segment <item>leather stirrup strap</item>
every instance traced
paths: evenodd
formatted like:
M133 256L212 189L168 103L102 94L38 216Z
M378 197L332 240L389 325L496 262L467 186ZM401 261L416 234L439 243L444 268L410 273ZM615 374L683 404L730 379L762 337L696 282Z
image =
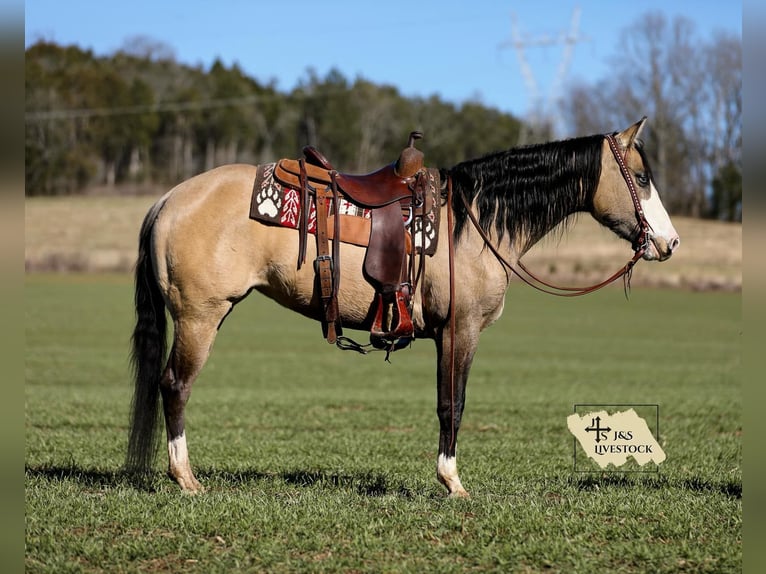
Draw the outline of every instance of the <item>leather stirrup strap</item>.
M316 198L316 224L317 258L315 262L315 272L319 279L320 288L323 311L323 327L328 343L333 344L338 340L335 325L337 318L337 300L334 294L333 277L333 262L329 251L328 238L328 199L325 194L317 193Z
M308 223L310 207L309 190L308 188L309 184L304 159L299 159L300 179L300 202L299 233L299 251L298 256L297 269L300 270L306 259L306 254L308 230Z
M340 250L341 236L340 225L341 219L339 211L340 205L340 198L337 183L335 177L336 172L332 170L332 175L331 184L333 196L333 202L332 206L334 215L333 220L333 248L332 252L333 264L333 297L336 313L336 322L337 320L337 299L340 283ZM338 330L340 335L340 324L338 324Z

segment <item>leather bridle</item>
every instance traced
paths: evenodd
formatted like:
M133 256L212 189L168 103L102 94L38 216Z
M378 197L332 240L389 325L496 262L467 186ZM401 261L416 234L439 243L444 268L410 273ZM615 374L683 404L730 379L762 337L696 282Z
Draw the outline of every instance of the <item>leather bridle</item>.
M535 275L519 260L516 265L511 264L496 248L487 234L481 227L477 219L464 195L459 194L472 223L486 245L502 265L515 274L528 285L542 292L557 296L568 297L580 296L594 292L622 277L625 279L625 288L627 292L632 271L634 265L645 253L649 245L651 227L646 218L632 177L626 163L625 158L620 152L614 134L609 134L605 136L626 183L634 206L639 228L639 234L633 243L634 255L625 265L605 280L587 287L560 287L544 281ZM449 177L448 184L451 193L452 181Z

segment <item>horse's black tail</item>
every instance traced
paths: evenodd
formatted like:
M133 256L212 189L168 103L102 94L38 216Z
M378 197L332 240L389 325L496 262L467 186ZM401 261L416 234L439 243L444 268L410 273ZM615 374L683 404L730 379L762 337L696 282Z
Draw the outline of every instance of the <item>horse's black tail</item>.
M131 359L135 386L132 402L130 431L125 468L132 473L146 473L151 469L158 448L158 436L160 381L164 364L167 344L166 339L167 323L164 300L158 286L153 265L151 251L151 240L156 211L154 207L144 220L139 239L139 249L135 272L135 294L136 324L133 332Z

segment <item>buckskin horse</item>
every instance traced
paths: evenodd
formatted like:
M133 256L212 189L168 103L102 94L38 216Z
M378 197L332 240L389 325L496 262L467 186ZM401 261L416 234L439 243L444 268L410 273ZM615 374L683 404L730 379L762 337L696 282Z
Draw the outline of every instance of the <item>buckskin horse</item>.
M633 246L635 256L615 277L628 273L638 259L666 261L679 245L679 238L658 195L639 135L645 123L646 117L626 130L506 150L437 171L441 181L437 204L439 241L435 252L417 265L419 289L413 289L407 301L413 338L433 339L437 353L437 412L440 425L436 475L452 497L468 496L457 473L456 443L465 401L466 384L481 332L500 317L511 277L522 274L520 258L545 235L575 212L586 212ZM126 467L134 472L150 470L157 450L160 396L166 429L170 476L185 491L195 492L203 489L191 470L183 414L194 382L207 359L219 327L235 305L255 289L283 306L328 325L327 302L314 268L300 265L300 255L311 260L318 254L313 242L300 242L295 228L265 224L248 217L258 165L228 165L202 173L176 186L156 202L146 216L141 229L135 276L136 323L132 338L132 360L135 383ZM336 325L352 329L370 329L374 319L377 289L365 278L365 247L333 240L333 250L343 274L342 284L335 286ZM301 169L316 165L330 173L324 196L313 186L318 204L343 180L319 154ZM167 309L175 329L169 354L166 348Z

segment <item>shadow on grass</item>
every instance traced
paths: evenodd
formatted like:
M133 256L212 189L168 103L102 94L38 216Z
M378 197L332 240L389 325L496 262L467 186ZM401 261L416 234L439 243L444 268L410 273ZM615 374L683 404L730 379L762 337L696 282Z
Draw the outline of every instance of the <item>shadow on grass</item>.
M152 492L157 491L152 484L157 474L153 472L140 474L129 472L123 469L113 470L106 470L90 468L83 468L73 465L59 466L49 465L35 466L25 465L25 477L30 478L41 478L53 482L62 482L69 481L74 482L85 488L105 488L132 487Z
M196 474L205 483L222 482L230 486L237 486L255 482L268 481L280 481L292 486L308 488L320 487L332 489L347 489L354 490L358 495L373 497L392 495L407 498L413 497L416 493L408 486L381 473L373 472L342 473L321 469L307 470L300 469L280 472L261 472L252 470L232 471L211 471L201 470Z
M623 488L638 487L659 489L664 488L678 488L698 492L720 493L736 499L742 499L742 484L740 480L731 479L716 481L695 477L680 479L669 478L661 475L647 476L640 476L624 474L606 474L600 475L596 474L570 479L575 487L582 491L592 491L604 488Z
M289 485L308 488L321 487L336 489L351 489L363 496L376 497L389 495L410 498L416 494L411 488L380 473L372 472L348 473L339 473L325 470L296 470L279 472L204 470L194 472L200 480L209 487L223 484L229 487L243 486L251 483L281 481ZM25 466L25 474L27 478L39 478L54 482L73 481L85 488L111 488L126 487L148 492L156 492L163 484L170 484L171 480L165 473L154 471L143 473L129 472L123 469L109 470L82 468L74 464L66 466Z
M276 472L264 472L252 470L235 471L202 469L196 472L198 478L211 489L218 487L233 488L279 481L291 486L306 488L320 488L353 490L361 496L374 497L393 495L404 498L414 498L418 493L402 482L377 472L342 473L319 469ZM54 482L72 481L86 488L111 488L126 487L152 493L172 483L164 473L154 471L142 474L130 473L122 469L116 470L86 469L73 464L68 466L25 466L25 473L28 478L40 478ZM567 481L580 491L596 491L601 489L640 488L664 489L673 488L704 493L719 493L735 499L742 499L742 482L734 479L715 481L695 477L680 479L669 478L661 475L648 477L622 474L604 474L571 478Z

